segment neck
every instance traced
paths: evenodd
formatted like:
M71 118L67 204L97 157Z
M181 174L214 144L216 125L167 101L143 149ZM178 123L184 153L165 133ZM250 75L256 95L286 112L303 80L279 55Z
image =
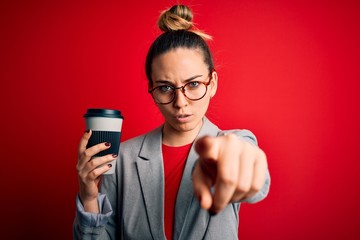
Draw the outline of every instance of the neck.
M201 124L200 124L193 129L186 131L179 131L173 128L172 127L165 123L162 132L162 143L169 146L181 146L189 144L193 142L197 136L202 126L202 121Z

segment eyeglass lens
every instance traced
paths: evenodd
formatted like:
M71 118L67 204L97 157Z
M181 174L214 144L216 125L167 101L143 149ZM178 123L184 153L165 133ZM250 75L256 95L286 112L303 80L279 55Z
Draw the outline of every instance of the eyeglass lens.
M152 94L156 102L163 104L166 104L172 102L175 98L176 93L176 89L180 89L187 98L191 100L199 100L203 97L205 96L207 90L207 86L205 83L199 82L189 82L183 86L178 88L168 85L159 86L153 90Z

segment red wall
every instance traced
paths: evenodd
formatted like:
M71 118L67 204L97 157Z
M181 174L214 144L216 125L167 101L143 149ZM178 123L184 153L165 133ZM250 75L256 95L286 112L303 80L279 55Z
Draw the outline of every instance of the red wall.
M244 239L360 239L360 194L357 182L360 168L359 135L359 107L360 5L358 1L276 1L226 1L184 0L180 1L193 7L197 24L214 37L211 47L213 51L219 76L219 89L207 116L222 128L248 128L256 134L260 145L267 153L272 177L271 193L266 200L258 204L242 206L239 236ZM144 58L149 45L159 33L155 24L160 11L178 1L141 1L100 1L96 3L73 1L0 1L0 52L2 167L1 173L2 191L0 201L2 212L1 234L4 239L71 239L71 227L75 211L77 146L84 129L83 112L90 107L105 107L122 109L124 116L123 141L160 125L162 118L146 91L146 80L144 70Z

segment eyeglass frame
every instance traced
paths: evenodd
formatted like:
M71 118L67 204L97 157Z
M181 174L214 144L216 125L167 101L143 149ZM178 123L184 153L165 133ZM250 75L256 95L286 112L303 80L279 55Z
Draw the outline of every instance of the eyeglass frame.
M177 93L177 91L175 90L181 89L181 91L186 98L187 99L191 101L196 101L200 100L205 97L205 96L207 92L207 88L210 84L212 79L212 74L214 71L214 70L210 72L209 77L210 77L208 82L195 81L191 81L179 87L175 87L167 84L159 85L161 86L154 87L148 90L148 93L150 93L155 102L158 104L164 105L172 103L176 99ZM185 86L193 82L197 82L200 84L204 84L206 89L205 92L202 97L201 97L197 99L191 99L186 95L185 90ZM173 91L173 95L172 100L166 103L161 103L157 101L156 100L153 95L153 92L157 89L164 86L169 86Z

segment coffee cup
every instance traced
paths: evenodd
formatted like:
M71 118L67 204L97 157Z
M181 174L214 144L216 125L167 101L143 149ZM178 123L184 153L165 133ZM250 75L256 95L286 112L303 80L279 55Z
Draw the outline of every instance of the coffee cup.
M107 142L111 144L110 148L100 152L92 157L94 158L104 156L110 154L114 154L119 155L120 143L121 138L123 117L121 111L112 109L96 108L89 108L84 115L85 120L87 129L91 129L92 133L87 145L86 148L89 148L97 144ZM116 159L105 164L110 164L113 166L103 174L111 174L115 173Z

